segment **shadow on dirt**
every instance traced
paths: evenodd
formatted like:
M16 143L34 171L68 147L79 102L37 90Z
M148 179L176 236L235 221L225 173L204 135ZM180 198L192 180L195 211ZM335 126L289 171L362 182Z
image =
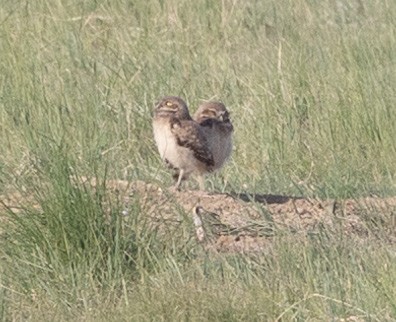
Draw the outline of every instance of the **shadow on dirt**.
M282 195L260 194L239 193L231 192L229 195L236 199L239 199L245 202L255 202L265 204L267 205L272 204L283 204L288 202L292 200L298 200L305 199L302 197L286 196Z

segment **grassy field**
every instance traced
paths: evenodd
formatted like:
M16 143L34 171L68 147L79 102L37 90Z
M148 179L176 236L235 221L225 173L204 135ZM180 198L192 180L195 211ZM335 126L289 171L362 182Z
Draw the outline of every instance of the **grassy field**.
M383 237L361 241L346 238L336 231L301 240L286 231L276 237L265 255L208 254L192 239L188 223L180 227L180 234L163 239L144 228L149 225L137 199L133 201L131 216L126 223L119 215L122 209L119 202L112 200L109 214L105 179L143 180L169 186L173 179L159 159L152 136L151 119L154 103L163 95L178 95L186 99L192 112L203 99L222 100L230 110L235 129L235 148L232 159L222 173L206 180L211 191L230 191L326 198L355 198L371 195L383 197L396 194L396 2L384 0L362 1L246 0L198 1L176 0L63 1L57 0L0 0L0 195L12 191L32 200L32 204L15 213L4 210L0 218L0 318L4 321L149 321L207 320L220 321L396 321L396 246L388 242L389 229L383 231ZM95 191L71 183L71 176L96 177L101 183ZM381 225L396 225L394 216Z

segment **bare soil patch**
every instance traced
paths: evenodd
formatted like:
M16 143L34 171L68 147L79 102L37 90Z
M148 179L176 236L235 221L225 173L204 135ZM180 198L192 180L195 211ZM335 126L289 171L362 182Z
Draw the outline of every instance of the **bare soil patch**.
M341 234L345 236L363 239L372 238L381 238L392 244L396 243L396 197L383 198L371 197L357 199L335 200L323 200L289 196L240 193L210 193L189 190L175 191L171 189L164 189L154 184L139 181L131 182L120 180L106 180L106 187L112 199L121 200L124 208L122 214L127 217L133 211L129 208L133 200L138 200L142 212L155 222L167 225L176 221L185 220L181 213L191 216L191 223L196 231L197 237L207 248L219 251L256 252L264 251L279 234L286 231L301 236L311 236L324 231ZM18 212L25 207L40 209L31 197L16 192L0 196L0 212L6 209ZM83 178L78 183L96 188L96 180Z

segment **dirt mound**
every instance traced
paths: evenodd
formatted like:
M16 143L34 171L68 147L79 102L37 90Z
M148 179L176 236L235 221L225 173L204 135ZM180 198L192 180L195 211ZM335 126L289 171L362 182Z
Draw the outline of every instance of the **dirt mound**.
M333 200L323 200L289 196L228 193L207 193L199 191L163 189L154 184L148 184L141 181L131 182L110 180L106 183L108 188L122 196L125 206L125 214L127 214L131 198L138 198L142 211L153 218L164 220L169 219L174 220L181 209L186 213L190 215L196 229L197 237L209 248L221 251L236 251L241 252L262 251L267 249L273 238L277 237L281 231L286 231L303 236L313 235L324 231L338 233L348 236L364 239L375 235L376 231L390 243L396 243L396 198L379 198L371 197L359 199ZM382 234L386 231L386 237Z
M133 204L132 200L138 199L141 210L156 222L168 223L173 220L182 220L181 213L191 215L191 222L195 227L197 237L206 247L220 251L234 251L245 252L265 250L274 238L279 235L279 231L286 231L305 236L316 234L322 231L337 232L350 236L365 238L374 234L377 228L380 234L386 229L388 242L396 244L396 222L395 218L396 208L396 198L371 198L339 200L323 200L285 196L230 193L226 194L208 193L197 191L176 191L163 189L156 185L140 181L130 182L119 180L107 180L106 184L109 194L122 201L124 208L123 215L128 216L129 212L129 206ZM10 194L5 196L0 196L0 208L8 208L18 212L22 204L33 200L19 194ZM96 181L92 179L80 178L78 183L96 187Z

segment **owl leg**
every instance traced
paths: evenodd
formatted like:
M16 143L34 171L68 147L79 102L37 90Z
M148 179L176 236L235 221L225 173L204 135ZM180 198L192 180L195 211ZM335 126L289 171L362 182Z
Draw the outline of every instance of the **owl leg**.
M180 186L183 179L184 173L185 172L182 168L181 170L180 168L179 173L178 179L175 186L176 190L180 190Z
M199 185L199 190L201 191L205 191L205 184L204 175L201 174L197 176L197 180Z

